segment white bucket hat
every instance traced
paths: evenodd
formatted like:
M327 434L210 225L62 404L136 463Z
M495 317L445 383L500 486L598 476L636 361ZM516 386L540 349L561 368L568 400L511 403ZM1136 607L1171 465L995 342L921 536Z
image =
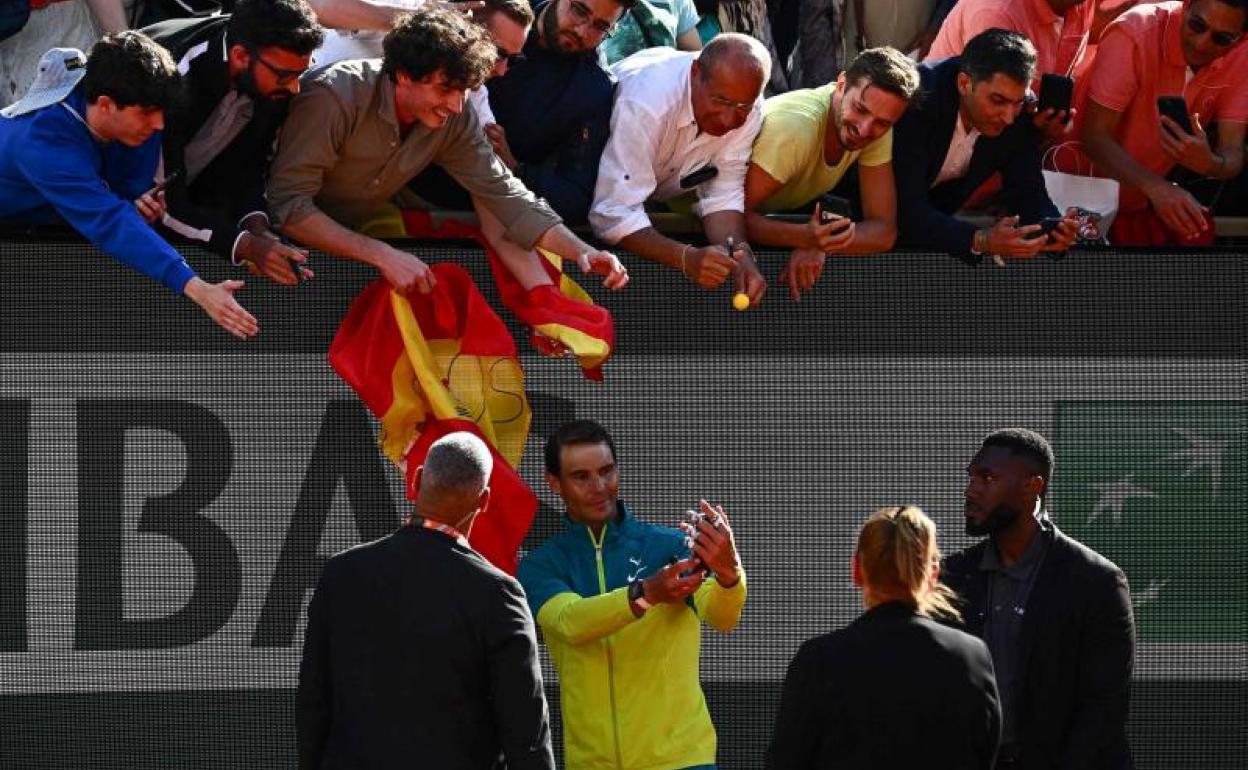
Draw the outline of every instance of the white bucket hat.
M9 118L16 117L63 101L73 90L85 75L87 59L83 52L74 48L52 48L40 58L38 65L38 74L27 92L21 99L0 111L0 115Z

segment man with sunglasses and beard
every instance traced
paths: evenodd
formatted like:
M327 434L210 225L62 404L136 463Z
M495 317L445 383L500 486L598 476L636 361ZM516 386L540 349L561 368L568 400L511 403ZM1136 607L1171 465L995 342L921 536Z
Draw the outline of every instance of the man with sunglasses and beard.
M1188 0L1139 5L1123 14L1105 30L1090 74L1077 83L1076 101L1083 116L1081 142L1097 173L1120 181L1119 211L1110 232L1110 241L1118 246L1211 245L1214 236L1212 219L1198 200L1175 181L1186 173L1198 179L1231 180L1243 171L1248 120L1248 87L1243 80L1248 70L1248 0ZM1158 110L1158 97L1181 97L1191 124L1186 128Z
M998 681L1003 715L1002 738L996 768L1096 768L1100 770L1126 770L1133 766L1125 732L1135 637L1130 594L1125 574L1113 563L1056 529L1044 504L1053 467L1053 452L1047 441L1035 431L1013 428L990 433L969 465L965 501L966 532L986 539L946 558L941 573L947 585L961 596L965 631L983 638L989 649Z
M266 176L278 130L285 119L291 98L300 91L299 77L309 68L312 54L325 36L311 8L302 0L239 0L231 15L164 21L143 31L171 52L187 84L188 105L170 116L163 144L163 175L168 181L165 227L179 235L204 244L208 249L280 284L292 285L313 275L303 264L306 254L281 242L268 220L264 198Z

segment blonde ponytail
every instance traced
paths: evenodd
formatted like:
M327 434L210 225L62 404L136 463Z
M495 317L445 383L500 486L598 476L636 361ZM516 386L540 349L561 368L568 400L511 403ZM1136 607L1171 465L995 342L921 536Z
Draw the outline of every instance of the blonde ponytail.
M926 616L960 620L960 614L954 605L955 594L946 586L930 579L940 560L934 524L919 507L911 506L897 506L877 510L868 518L859 535L856 557L867 584L883 593L906 601L918 612Z

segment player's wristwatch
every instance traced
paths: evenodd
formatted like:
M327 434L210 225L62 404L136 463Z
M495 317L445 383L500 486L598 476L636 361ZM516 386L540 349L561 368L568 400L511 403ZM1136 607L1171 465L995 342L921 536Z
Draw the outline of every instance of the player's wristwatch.
M654 606L644 597L644 590L643 581L638 580L631 583L628 588L628 598L631 603L635 604L644 611Z

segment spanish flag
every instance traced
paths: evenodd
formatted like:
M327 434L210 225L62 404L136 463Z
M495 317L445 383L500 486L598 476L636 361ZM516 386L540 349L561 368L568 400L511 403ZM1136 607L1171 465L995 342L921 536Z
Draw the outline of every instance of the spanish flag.
M563 273L561 257L539 249L545 258L542 263L553 284L526 291L501 261L484 235L476 227L450 217L436 224L428 211L406 209L402 211L403 227L408 237L465 239L476 240L488 254L491 268L504 305L533 330L533 345L543 349L543 338L557 341L567 347L577 358L583 373L587 378L601 382L603 378L602 367L611 354L614 346L613 320L608 310L594 304L589 295L572 279Z
M444 263L431 266L438 284L430 295L400 295L383 279L370 284L353 303L330 346L329 362L381 422L379 441L383 452L406 472L408 497L414 499L413 477L432 442L453 431L466 430L475 433L491 447L495 461L490 483L492 494L488 508L475 522L470 539L477 551L510 575L516 571L516 553L537 511L537 498L515 471L526 443L532 414L524 390L524 377L510 333L479 292L469 275L459 266Z

